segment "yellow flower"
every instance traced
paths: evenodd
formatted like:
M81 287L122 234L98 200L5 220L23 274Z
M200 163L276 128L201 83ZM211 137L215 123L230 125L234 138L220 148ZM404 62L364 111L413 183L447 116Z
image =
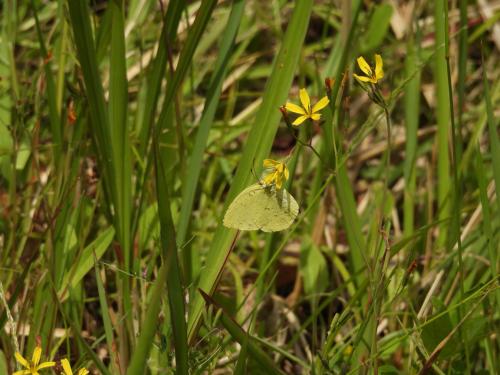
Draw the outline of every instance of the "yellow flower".
M297 126L303 123L306 119L310 118L312 120L319 120L322 114L317 113L328 105L329 101L328 97L326 96L321 99L311 108L310 98L305 88L300 89L300 99L302 107L299 106L292 103L286 102L285 108L289 111L301 115L291 124Z
M29 361L26 359L18 352L15 353L15 357L18 362L27 369L17 371L12 375L39 375L39 370L46 368L53 367L55 364L55 362L45 362L39 363L40 361L42 350L41 346L37 345L34 350L31 361Z
M383 62L382 58L379 54L375 54L375 65L374 72L365 59L361 56L357 58L357 62L359 67L367 76L360 76L354 73L353 75L356 79L362 82L367 82L376 83L384 77L383 66Z
M73 371L72 370L69 362L67 358L61 360L61 364L63 368L64 372L65 375L73 375ZM87 369L83 368L82 368L78 371L77 375L85 375L89 374L89 371Z
M289 178L289 173L288 169L284 163L280 162L270 159L265 159L263 162L263 166L266 170L267 173L263 179L263 184L267 186L268 185L275 185L278 190L282 188L283 183Z

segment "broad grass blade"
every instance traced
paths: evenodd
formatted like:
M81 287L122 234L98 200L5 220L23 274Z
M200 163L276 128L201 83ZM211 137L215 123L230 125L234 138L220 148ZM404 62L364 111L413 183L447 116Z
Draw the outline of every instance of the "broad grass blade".
M226 208L239 192L251 182L251 169L254 160L260 161L267 156L271 148L272 142L278 127L280 116L279 108L286 100L294 75L303 41L306 33L313 2L309 0L297 2L283 40L280 50L274 61L272 71L263 96L263 101L248 136L246 145L231 187L226 199ZM207 263L205 269L202 273L198 287L209 295L214 291L221 272L230 250L230 246L235 236L236 231L225 228L221 222L217 229L207 255ZM188 322L188 335L190 341L194 338L204 305L204 301L200 294L196 293L193 297L192 308Z

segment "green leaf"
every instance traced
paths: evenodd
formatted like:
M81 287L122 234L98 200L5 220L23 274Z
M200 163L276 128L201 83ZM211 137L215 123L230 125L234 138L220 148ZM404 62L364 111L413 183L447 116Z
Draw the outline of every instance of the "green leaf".
M442 340L454 329L449 314L445 314L431 321L422 329L421 337L428 352L431 353ZM456 352L457 345L460 345L460 341L458 340L458 336L453 336L445 345L439 356L441 358L447 358Z
M387 33L390 24L390 20L392 15L393 10L392 5L388 4L379 4L375 9L371 18L370 23L366 32L362 34L363 38L361 42L360 50L361 54L365 53L370 52L378 48L382 43Z

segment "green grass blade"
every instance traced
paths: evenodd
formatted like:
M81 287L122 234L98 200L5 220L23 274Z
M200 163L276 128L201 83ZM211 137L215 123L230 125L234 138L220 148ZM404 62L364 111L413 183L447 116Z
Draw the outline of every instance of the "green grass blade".
M123 24L123 10L118 0L111 2L110 7L112 22L111 28L110 73L110 95L109 112L105 102L104 93L98 68L97 52L92 33L89 10L87 3L75 0L68 0L68 5L72 29L82 71L87 96L89 113L100 166L102 170L104 190L108 211L112 219L121 248L126 270L128 271L130 254L131 171L128 138L128 129L126 125L126 109L128 105ZM120 292L123 296L120 300L120 311L126 319L125 324L131 336L132 334L131 296L129 278L124 274L118 274L121 279ZM127 345L126 332L122 331L120 335L120 342L121 360L126 362Z
M463 140L461 131L464 125L463 115L465 111L466 95L467 60L468 46L467 40L468 36L468 19L467 0L459 0L460 19L459 42L458 69L458 75L456 92L458 98L457 105L458 103L457 123L458 131L456 132L457 140L457 160L462 160L463 149Z
M330 69L335 68L334 74L335 80L331 91L330 100L330 107L333 108L331 118L334 119L340 112L338 107L339 101L339 94L343 80L343 75L346 69L348 60L352 51L350 47L352 44L357 31L358 20L361 8L361 0L351 2L348 7L346 1L343 8L346 13L343 18L343 30L340 36L339 41L336 45L335 51L340 55L340 60L333 56L331 59ZM335 151L337 148L336 143L342 143L339 139L342 133L339 128L340 124L334 121L331 126L325 126L325 146L329 161L335 160ZM350 7L353 8L351 21ZM349 27L348 31L345 30Z
M139 124L137 129L139 140L138 151L141 156L147 152L147 144L154 121L160 95L160 91L165 73L168 53L167 48L173 43L181 15L185 5L184 0L170 2L163 20L163 25L159 41L165 41L159 44L158 49L153 62L146 77L146 82L141 89L146 91L144 102L140 101L140 107L138 111ZM146 190L146 184L152 162L150 156L145 161L146 167L142 168L137 179L136 190L138 205L139 209L135 210L135 215L133 216L131 233L135 233L136 231Z
M146 367L146 363L157 328L157 321L161 306L161 296L166 282L168 287L170 311L172 319L172 329L174 333L174 343L176 351L176 357L177 371L182 374L188 374L187 360L188 354L187 344L186 325L184 314L183 290L180 281L180 275L177 258L177 250L173 225L170 209L170 201L164 173L164 167L160 165L160 159L156 150L159 146L155 145L155 164L158 198L158 211L160 219L161 237L161 244L164 256L162 266L158 272L158 276L154 284L149 306L141 330L138 342L127 371L128 375L143 373Z
M162 297L164 293L168 270L168 264L164 261L158 272L157 277L152 287L153 289L151 294L149 306L148 306L136 346L131 358L126 374L131 375L141 374L145 372L147 359L157 330L157 322L160 311Z
M498 135L498 128L494 117L492 101L488 79L486 73L486 65L484 62L484 48L482 52L483 66L483 81L484 97L487 117L488 133L490 143L491 157L491 161L493 172L493 180L495 184L496 198L497 203L496 212L500 212L500 143ZM486 183L485 179L486 175L482 158L479 148L478 147L477 166L478 181L479 183L481 204L483 209L485 231L488 241L488 246L490 261L490 265L493 278L498 276L499 272L498 253L498 248L495 252L494 244L498 242L498 234L495 236L493 229L493 222L491 212L491 208L495 206L489 206ZM500 306L500 291L497 290L496 294L497 308Z
M347 235L350 248L350 261L353 268L353 273L359 275L358 286L363 282L363 277L359 270L363 269L366 263L363 254L366 253L364 237L362 233L360 219L356 210L356 204L353 191L347 173L345 164L338 166L337 176L334 181L336 188L336 192L342 213L342 218ZM352 3L353 11L352 10L353 17L351 22L347 16L345 21L349 25L349 29L345 36L345 40L338 44L340 51L338 52L341 56L335 71L335 80L330 98L334 111L330 119L336 118L335 113L339 112L339 108L335 105L341 88L343 74L346 68L349 55L351 51L350 47L356 32L358 19L360 12L361 4L360 0ZM341 133L339 129L340 124L333 122L331 126L325 126L325 149L330 160L334 160L336 146L332 142L340 142L334 134L336 132L340 135Z
M112 0L109 4L111 11L111 30L110 63L109 111L109 126L111 145L113 156L114 183L116 196L114 200L118 227L117 232L124 255L126 271L129 271L130 256L130 243L131 239L130 228L131 206L131 179L130 150L127 121L128 95L128 87L126 75L126 64L124 30L124 10L122 0Z
M180 87L192 63L194 53L199 42L202 34L206 27L217 1L215 0L203 0L194 22L189 32L187 39L179 57L179 60L174 73L170 65L170 78L167 83L166 90L161 112L155 129L153 137L158 140L161 136L161 143L170 146L164 148L161 153L161 157L164 161L160 164L166 168L165 175L169 182L168 186L173 185L173 166L179 162L181 170L184 165L184 138L183 129L180 123L180 119L176 118L174 113L177 109L174 104L177 100L176 95L177 91ZM147 134L151 134L150 129Z
M81 329L77 324L74 319L70 318L67 313L58 299L54 299L55 303L54 307L58 307L57 308L63 319L71 328L72 333L78 342L81 348L90 358L96 367L102 375L111 375L111 374L99 356L95 353L93 349L82 336Z
M447 16L445 0L438 0L434 2L435 32L435 63L434 70L436 85L436 113L438 130L437 135L438 164L437 168L438 204L438 216L439 220L443 219L449 216L450 199L450 165L448 140L450 133L450 96L448 84L447 63L447 46L446 42L447 36ZM446 239L447 227L441 226L439 232L439 244L444 246Z
M457 245L459 273L460 294L461 298L465 298L464 267L462 242L460 232L461 223L462 189L462 181L460 171L460 159L461 151L458 151L458 140L454 114L454 108L452 96L453 91L449 61L449 57L447 57L447 71L450 103L449 106L451 113L450 119L451 123L451 139L452 145L451 149L453 157L452 171L453 179L453 188L449 194L452 199L451 216L452 220L448 236L448 246L451 250L453 243ZM467 374L471 371L470 367L469 350L466 330L463 330L460 326L459 331L459 335L464 345L466 362ZM461 309L458 309L459 317L463 316Z
M217 1L215 0L203 0L193 25L190 30L188 37L182 50L179 59L175 72L171 77L167 84L165 96L159 122L160 126L159 128L163 126L164 121L160 120L167 118L167 112L169 111L169 107L173 102L175 94L180 86L185 77L192 62L192 58L202 34L206 27Z
M111 366L113 370L113 373L118 373L118 370L117 366L118 362L115 353L117 353L113 349L115 346L112 323L109 314L108 301L107 303L106 293L101 277L97 263L97 259L98 258L94 257L94 267L99 299L100 306L102 313L103 324L106 338L107 345L110 350L109 351Z
M98 28L96 30L95 42L96 56L96 60L99 64L103 61L105 57L111 42L111 37L112 7L107 7L103 16L101 17Z
M410 36L407 45L408 52L405 63L405 70L408 77L414 75L407 84L405 91L404 103L405 107L406 137L404 172L405 185L404 198L404 232L405 236L410 236L414 230L415 203L416 185L416 168L417 146L417 134L419 122L420 106L420 69L415 73L415 68L419 63L419 37L416 39Z
M480 202L483 213L483 227L487 239L487 243L491 275L492 279L494 279L499 275L498 262L498 247L496 252L495 249L495 237L493 227L493 222L491 212L491 208L488 196L487 175L480 149L477 149L476 166L476 174L478 182ZM500 306L500 290L496 290L496 296L497 306Z
M222 85L227 72L230 55L243 14L245 2L241 0L235 0L233 5L223 37L211 82L208 92L203 114L200 120L199 127L196 137L194 147L191 153L187 168L187 174L183 183L180 215L177 227L178 234L177 239L178 246L182 247L185 241L189 223L192 213L193 203L203 162L203 156L206 148L208 137L215 115L216 110L220 99ZM187 279L190 280L193 270L188 259L194 254L186 254L184 257L184 269L188 272ZM187 248L183 253L187 253L191 250Z
M109 134L105 131L108 127L107 122L107 112L104 97L104 93L98 69L95 47L92 35L89 12L86 3L76 0L68 0L68 6L74 39L82 72L89 105L89 109L92 125L96 132L95 137L98 148L101 154L104 155L110 150L110 143ZM104 157L103 166L107 172L109 160Z
M167 47L172 44L175 38L177 29L182 12L185 6L184 0L170 2L163 20L162 31L159 40L160 42L153 62L148 72L146 86L146 98L144 102L143 116L140 123L139 134L139 151L141 154L145 152L149 132L153 124L154 120L162 83L166 68L168 52Z
M343 217L343 221L346 232L351 254L352 273L359 273L362 269L366 267L366 260L369 255L366 248L365 239L362 232L360 219L357 213L355 199L345 166L343 166L338 169L338 173L335 182L337 198L340 206ZM357 284L360 285L363 283L366 276L359 274Z
M107 201L111 203L117 196L115 189L114 179L113 156L109 131L107 108L105 104L104 93L98 68L98 65L90 20L89 10L86 3L76 0L67 0L74 41L83 75L83 79L87 96L88 105L88 109L90 116L90 122L94 141L96 145L99 164L102 169L104 184L104 190ZM120 230L119 225L116 225L116 230L118 237ZM113 211L108 208L109 212Z
M247 374L247 370L248 348L248 339L245 339L241 345L241 347L236 366L235 365L234 375L243 375Z
M49 109L50 126L54 145L54 158L56 165L61 161L62 139L62 135L60 115L57 105L56 89L55 85L54 76L51 67L52 66L48 52L46 48L40 27L37 10L33 0L31 2L31 3L34 14L36 28L40 46L40 51L44 60L44 65L45 77L47 88L47 94Z
M165 260L164 260L169 266L167 270L167 279L168 297L175 350L177 374L188 374L188 349L184 299L184 289L181 282L181 274L180 272L174 226L171 211L171 204L167 179L165 173L165 166L161 165L161 159L159 155L159 145L157 143L155 150L156 191L157 191L158 210L160 225L160 232L161 244ZM146 321L145 324L149 324L152 322Z
M266 374L272 374L281 375L284 373L279 370L269 356L260 348L256 344L255 339L246 332L243 329L235 320L231 318L229 314L216 303L215 300L201 290L198 291L206 303L213 306L216 310L221 312L220 320L222 324L235 340L242 345L246 345L249 355L254 358L256 362Z
M86 246L77 262L73 264L64 276L58 295L60 299L66 298L67 289L76 287L82 280L85 275L92 269L94 261L94 255L99 260L107 249L108 249L115 235L115 231L113 227L109 227L101 232L98 237L87 246Z
M495 182L497 201L497 210L500 211L500 141L498 135L498 128L493 111L493 107L490 93L489 84L486 74L486 65L483 60L483 79L484 97L486 108L488 131L488 133L490 144L493 172L493 177Z
M263 102L257 114L253 125L249 133L247 142L230 190L226 198L226 206L246 186L251 182L251 170L254 159L259 163L268 155L278 126L281 114L278 109L286 100L298 61L300 51L299 47L302 43L306 33L312 8L312 0L305 0L296 3L291 20L288 26L279 52L274 61L273 68L263 96ZM198 287L209 295L213 292L226 259L230 251L231 243L235 235L235 231L227 229L220 223L215 234L208 253L206 266L199 283ZM192 303L192 308L188 323L188 335L190 341L194 338L204 304L203 298L199 294L195 294Z

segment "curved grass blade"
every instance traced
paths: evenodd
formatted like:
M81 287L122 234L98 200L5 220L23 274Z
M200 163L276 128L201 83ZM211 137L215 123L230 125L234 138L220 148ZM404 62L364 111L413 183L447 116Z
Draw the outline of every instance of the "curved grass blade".
M195 144L188 163L187 169L188 173L183 184L180 215L177 229L178 233L177 238L178 247L182 247L185 241L188 228L192 212L193 203L200 173L202 166L204 152L207 144L208 137L215 115L221 93L222 85L227 72L230 55L243 14L245 2L242 0L235 0L233 4L218 56L208 92L203 114L200 121L198 131L196 135ZM184 269L187 273L187 279L190 280L194 270L193 269L190 259L193 254L185 254L190 252L190 248L183 250L184 260Z
M280 118L279 106L285 102L293 79L300 52L300 47L304 40L312 8L312 0L297 1L290 23L287 28L282 45L278 54L274 61L273 68L263 96L263 101L248 136L248 139L231 187L226 199L225 209L241 190L251 182L251 172L253 160L260 160L267 156L271 148L274 137L277 130ZM209 295L213 293L223 267L231 248L231 244L237 231L228 229L219 224L207 255L207 263L205 269L202 273L198 287ZM204 305L204 301L200 294L193 295L192 308L188 323L188 335L190 341L194 338Z
M94 261L94 256L99 260L107 249L108 249L115 235L115 231L113 227L109 227L101 232L97 238L85 248L77 262L73 264L69 271L64 275L60 290L57 293L60 299L63 300L67 297L67 289L75 287L79 284L85 275L92 269Z
M136 349L133 354L127 374L132 375L143 373L157 327L158 315L160 311L164 283L167 282L168 296L176 359L176 369L179 374L188 374L188 351L183 288L181 283L179 266L177 256L177 250L174 227L171 213L169 191L165 174L165 168L161 163L158 143L154 147L156 179L156 186L158 205L158 211L160 222L161 244L163 256L163 264L160 269L157 279L154 284L152 296Z
M152 287L153 289L151 295L150 304L146 312L145 317L137 343L127 370L127 375L143 374L146 367L146 361L157 329L156 325L161 306L161 301L166 281L168 270L168 265L165 261L158 271L158 275Z
M267 374L283 375L284 373L276 367L275 363L269 357L260 347L256 345L255 339L246 332L243 329L236 321L232 319L226 311L221 307L207 294L200 289L199 292L206 303L212 305L216 310L221 312L220 318L222 324L234 339L240 344L245 346L250 356L254 358L256 362L262 369Z

